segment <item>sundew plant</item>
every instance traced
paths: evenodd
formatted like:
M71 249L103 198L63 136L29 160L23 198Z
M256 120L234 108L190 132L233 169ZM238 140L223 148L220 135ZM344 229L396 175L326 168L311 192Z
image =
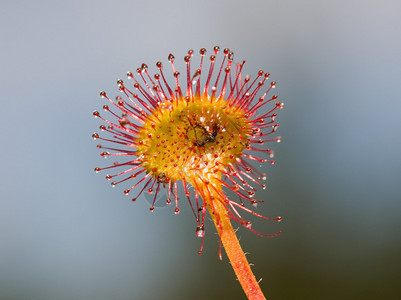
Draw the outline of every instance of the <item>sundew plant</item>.
M232 223L240 225L261 236L275 236L281 232L265 235L254 229L250 220L246 217L253 216L280 222L281 217L269 218L256 213L254 209L261 201L254 196L258 189L265 189L266 174L254 165L274 164L272 150L265 146L272 142L280 142L280 137L274 134L279 126L276 122L277 111L283 108L283 103L279 102L277 95L269 95L277 83L270 80L270 74L260 70L253 78L242 73L245 62L233 63L234 53L226 48L217 63L220 48L215 46L210 59L206 58L206 49L201 48L199 62L195 65L191 63L195 51L189 50L184 59L186 67L184 86L180 84L180 73L175 66L175 56L168 54L169 76L160 61L155 64L157 72L152 77L148 70L148 66L144 64L133 73L127 72L128 82L116 81L121 94L113 99L103 91L99 95L108 102L103 107L105 114L96 111L92 114L104 122L100 127L102 134L94 133L92 138L104 141L107 145L97 145L103 158L114 157L120 161L104 167L95 167L96 172L107 171L106 179L111 181L112 186L129 183L129 187L123 191L135 202L143 192L152 195L151 211L155 210L155 203L161 193L167 191L166 202L174 207L174 213L179 214L179 189L183 189L196 221L194 225L196 234L201 240L199 255L202 251L205 232L204 223L208 212L216 227L220 242L219 256L221 260L223 246L242 288L249 299L265 299L236 236Z

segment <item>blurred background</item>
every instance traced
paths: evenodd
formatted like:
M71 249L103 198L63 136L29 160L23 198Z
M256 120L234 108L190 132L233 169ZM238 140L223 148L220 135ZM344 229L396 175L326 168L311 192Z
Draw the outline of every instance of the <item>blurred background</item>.
M274 239L261 238L241 228L238 233L256 275L268 299L399 299L401 271L401 118L400 81L401 59L401 3L395 0L305 1L179 1L4 1L0 2L0 139L0 299L242 299L246 298L224 254L222 262L218 258L218 240L211 222L207 222L204 254L198 256L200 241L195 235L195 221L185 200L180 203L182 214L174 215L173 207L161 208L150 214L146 200L131 203L118 187L113 190L104 178L106 173L94 174L94 167L108 164L100 156L90 135L101 125L91 114L105 103L99 96L100 89L117 96L116 80L145 62L155 72L154 62L161 60L167 64L167 54L172 52L180 64L187 50L205 47L210 53L214 45L233 49L236 61L247 60L244 72L253 75L260 69L270 72L278 84L274 91L286 105L278 118L282 143L270 146L276 151L276 165L267 167L268 189L256 197L267 201L256 210L267 216L282 215L283 221L278 224L251 217L255 228L264 233L273 233L280 229L284 234Z

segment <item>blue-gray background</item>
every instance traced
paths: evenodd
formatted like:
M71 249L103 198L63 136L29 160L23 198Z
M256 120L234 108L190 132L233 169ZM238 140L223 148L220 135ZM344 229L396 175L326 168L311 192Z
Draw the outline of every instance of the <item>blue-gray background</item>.
M261 68L271 73L278 84L276 91L287 106L278 117L283 143L275 145L277 165L268 168L269 190L259 196L268 202L257 210L269 216L282 215L285 220L280 224L255 220L258 230L267 233L282 229L284 234L274 239L260 238L241 228L239 232L242 243L267 296L272 299L399 299L401 268L401 148L400 135L401 5L399 1L177 1L1 1L0 6L0 270L0 299L245 299L226 258L218 260L218 240L209 221L204 255L198 256L199 242L194 233L195 223L186 203L181 203L182 214L175 216L170 206L150 213L146 201L131 203L118 188L112 189L103 178L105 174L95 175L92 168L104 164L90 136L100 125L90 114L104 103L97 94L103 89L117 95L116 80L145 61L154 70L154 61L167 59L167 54L173 52L180 62L188 49L212 48L215 44L233 49L237 61L247 60L246 73L254 74Z

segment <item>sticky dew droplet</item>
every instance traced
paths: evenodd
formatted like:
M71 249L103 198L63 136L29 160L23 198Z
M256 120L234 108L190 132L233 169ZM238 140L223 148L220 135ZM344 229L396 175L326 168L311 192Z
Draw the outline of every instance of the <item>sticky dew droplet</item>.
M111 154L110 153L106 151L99 154L104 158L109 158L107 157Z
M196 227L196 233L197 237L201 238L204 237L205 232L204 227L205 226L200 225Z
M255 196L255 192L253 191L249 191L247 192L249 197L252 198Z

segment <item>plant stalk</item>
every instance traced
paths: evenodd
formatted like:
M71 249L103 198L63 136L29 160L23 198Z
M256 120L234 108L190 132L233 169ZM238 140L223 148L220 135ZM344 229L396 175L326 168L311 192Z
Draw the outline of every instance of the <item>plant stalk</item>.
M227 209L224 204L224 200L222 188L220 182L210 182L206 188L208 192L203 191L203 196L210 214L215 224L225 251L230 261L236 275L245 293L249 300L259 300L266 299L253 273L242 249L227 213Z

